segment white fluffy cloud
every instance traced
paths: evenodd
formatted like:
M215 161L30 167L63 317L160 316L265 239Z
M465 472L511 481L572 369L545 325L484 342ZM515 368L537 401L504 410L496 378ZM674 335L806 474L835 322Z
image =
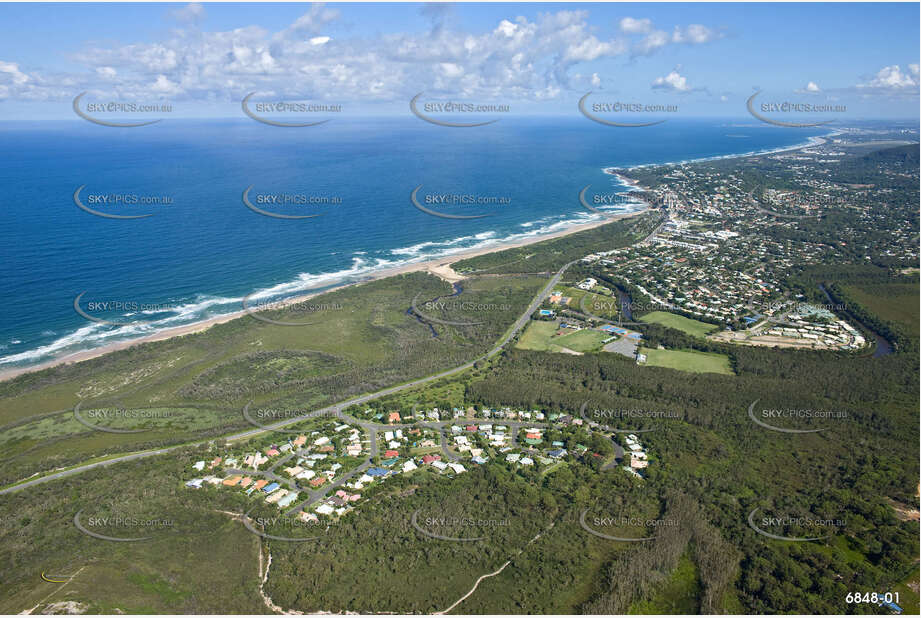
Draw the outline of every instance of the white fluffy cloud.
M663 31L653 31L648 34L640 41L634 45L633 52L636 55L649 55L661 48L666 46L670 41L669 35Z
M800 94L818 94L822 92L821 88L814 81L809 81L804 87L794 90L795 93Z
M601 37L590 24L587 10L564 10L533 17L509 17L480 32L464 31L453 25L447 9L422 10L430 18L430 29L417 33L390 32L366 37L342 35L350 31L335 7L316 4L287 26L274 31L250 24L229 30L209 31L200 25L207 18L202 5L192 4L169 12L178 23L164 39L115 45L88 45L70 57L84 68L71 74L21 70L15 62L0 62L0 83L6 96L30 100L68 100L85 89L94 95L144 99L236 101L253 90L264 96L297 97L338 102L407 100L420 91L468 97L538 100L559 97L563 91L598 86L602 79L596 74L573 71L578 65L629 54L647 54L671 44L699 44L716 36L705 26L676 27L674 33L654 30L650 19L628 17L619 21L621 36ZM680 90L684 85L677 83L670 86Z
M721 34L701 24L691 24L685 27L675 26L671 34L661 30L651 30L651 28L643 30L635 30L646 34L643 38L634 44L632 52L635 56L651 55L658 50L670 44L681 44L694 45L705 44L722 37ZM648 23L650 20L640 20Z
M876 75L866 83L858 84L858 88L865 88L895 91L911 89L917 90L919 87L919 68L918 64L909 64L906 73L902 71L899 65L893 65L884 67L878 71Z
M652 23L650 19L646 18L641 19L637 19L630 17L626 17L621 19L619 24L621 31L627 34L645 34L651 31L652 27Z
M692 24L683 29L676 26L672 34L672 41L676 43L701 44L707 43L720 37L719 35L705 26L698 24Z
M20 71L18 64L9 62L0 61L0 82L1 82L18 86L23 85L30 81L30 77L24 73Z
M675 92L689 92L691 89L687 82L687 78L679 74L677 69L672 71L667 75L663 77L659 77L654 80L651 86L654 89L658 89Z
M205 15L205 10L203 5L199 3L191 3L174 11L173 15L177 20L187 22L197 22L202 20Z

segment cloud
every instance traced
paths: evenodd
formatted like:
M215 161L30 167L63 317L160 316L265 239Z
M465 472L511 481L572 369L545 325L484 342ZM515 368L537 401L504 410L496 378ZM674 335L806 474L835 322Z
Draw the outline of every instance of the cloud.
M676 43L699 44L707 43L721 37L721 36L705 26L698 24L691 24L682 30L680 27L676 26L672 34L672 42Z
M191 3L183 7L175 10L174 10L172 14L177 21L184 22L190 22L197 23L204 19L205 14L205 10L203 5L199 3Z
M649 18L637 19L630 17L626 17L621 19L619 25L622 32L628 34L644 34L649 33L652 29L652 22Z
M795 89L794 92L798 94L817 94L822 92L821 88L813 81L809 81L803 88Z
M601 85L601 79L598 74L599 73L593 73L591 77L591 86L594 88L599 88Z
M697 24L692 24L685 27L675 26L671 34L661 30L646 30L643 38L634 44L632 51L634 56L643 56L650 55L670 44L698 45L708 43L723 37L723 35L703 25Z
M670 39L667 33L663 31L652 31L634 46L633 51L634 55L649 55L668 44Z
M675 92L689 92L691 89L687 82L687 78L679 74L677 68L665 76L656 78L652 83L651 88Z
M318 34L331 23L338 19L340 15L339 11L335 9L329 9L322 3L314 3L308 12L298 18L280 34L281 37L300 36L307 34Z
M117 96L124 100L150 100L236 102L253 90L261 95L343 102L406 101L420 91L468 98L542 101L558 97L565 91L597 86L601 78L587 70L579 74L579 65L630 54L649 54L671 44L699 44L716 36L708 28L697 25L675 28L678 34L655 30L649 19L625 18L619 23L626 36L600 37L589 23L587 10L568 10L499 19L480 31L465 30L448 18L450 11L437 5L420 9L431 23L421 32L390 32L348 37L337 34L341 19L339 9L316 3L289 24L270 30L254 24L209 32L188 21L157 40L108 45L89 44L70 57L81 66L70 72L22 72L14 62L0 63L0 84L7 96L28 100L69 100L84 89L100 96ZM202 19L204 12L192 3L174 12L189 18ZM680 92L687 87L681 80L660 84Z
M172 82L164 75L158 75L154 83L150 87L152 92L162 95L173 95L178 94L181 90L178 84Z
M17 86L23 85L30 81L30 77L26 74L20 71L17 63L0 61L0 82L6 83L10 83Z
M875 76L866 83L858 84L858 88L876 89L884 91L898 91L910 89L918 90L919 84L919 69L918 64L909 64L907 72L902 72L899 65L893 65L884 67L877 72Z

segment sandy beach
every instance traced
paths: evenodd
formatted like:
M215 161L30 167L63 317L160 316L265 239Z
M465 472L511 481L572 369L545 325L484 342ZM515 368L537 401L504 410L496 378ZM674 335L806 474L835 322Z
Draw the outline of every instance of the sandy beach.
M588 223L572 225L558 231L525 239L472 249L426 261L422 261L390 269L382 269L364 280L338 286L332 290L301 295L272 303L272 309L305 301L335 290L412 272L425 271L452 283L462 280L465 276L454 271L451 265L459 261L486 254L537 243L605 225L614 221L637 216L647 212L648 207L639 210L611 216ZM150 335L74 353L31 366L0 370L0 381L8 380L20 375L38 371L60 365L77 363L102 356L106 354L148 342L159 341L203 331L217 324L225 323L244 316L252 311L242 310L235 312L157 332Z

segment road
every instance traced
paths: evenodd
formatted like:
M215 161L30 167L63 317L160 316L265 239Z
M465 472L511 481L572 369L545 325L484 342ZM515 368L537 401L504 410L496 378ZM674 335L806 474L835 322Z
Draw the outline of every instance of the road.
M534 298L530 304L498 343L486 354L452 369L364 395L317 410L307 414L225 437L229 442L246 439L264 433L268 430L279 430L286 426L316 417L333 415L346 420L351 419L340 411L354 405L358 405L466 371L482 360L490 358L500 352L518 333L559 282L563 275L577 260L573 260L563 266ZM13 485L0 490L0 495L7 494L40 484L78 474L96 468L168 453L181 448L203 445L216 439L211 439L177 445L154 450L127 454L104 461L81 465ZM376 439L372 439L372 457L376 449ZM357 423L365 427L372 424L352 419Z
M23 482L6 488L0 489L0 495L14 492L39 484L63 478L84 472L85 471L118 463L146 458L167 453L180 447L174 446L155 450L139 452L113 458L108 460L81 465L67 470L64 470Z

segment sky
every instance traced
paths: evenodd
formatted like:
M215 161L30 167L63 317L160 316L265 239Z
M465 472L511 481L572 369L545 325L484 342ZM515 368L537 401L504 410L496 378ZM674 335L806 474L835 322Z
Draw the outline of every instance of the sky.
M789 101L839 105L839 118L919 118L919 3L766 4L698 3L486 3L426 4L354 3L50 4L0 4L0 20L5 26L0 42L0 121L75 117L71 102L83 91L87 102L169 103L171 117L239 117L241 98L254 91L254 101L304 101L342 105L342 114L407 114L409 100L422 91L428 100L508 105L513 112L525 114L571 114L582 96L593 91L590 101L673 106L688 116L744 117L746 99L760 89L760 102Z

